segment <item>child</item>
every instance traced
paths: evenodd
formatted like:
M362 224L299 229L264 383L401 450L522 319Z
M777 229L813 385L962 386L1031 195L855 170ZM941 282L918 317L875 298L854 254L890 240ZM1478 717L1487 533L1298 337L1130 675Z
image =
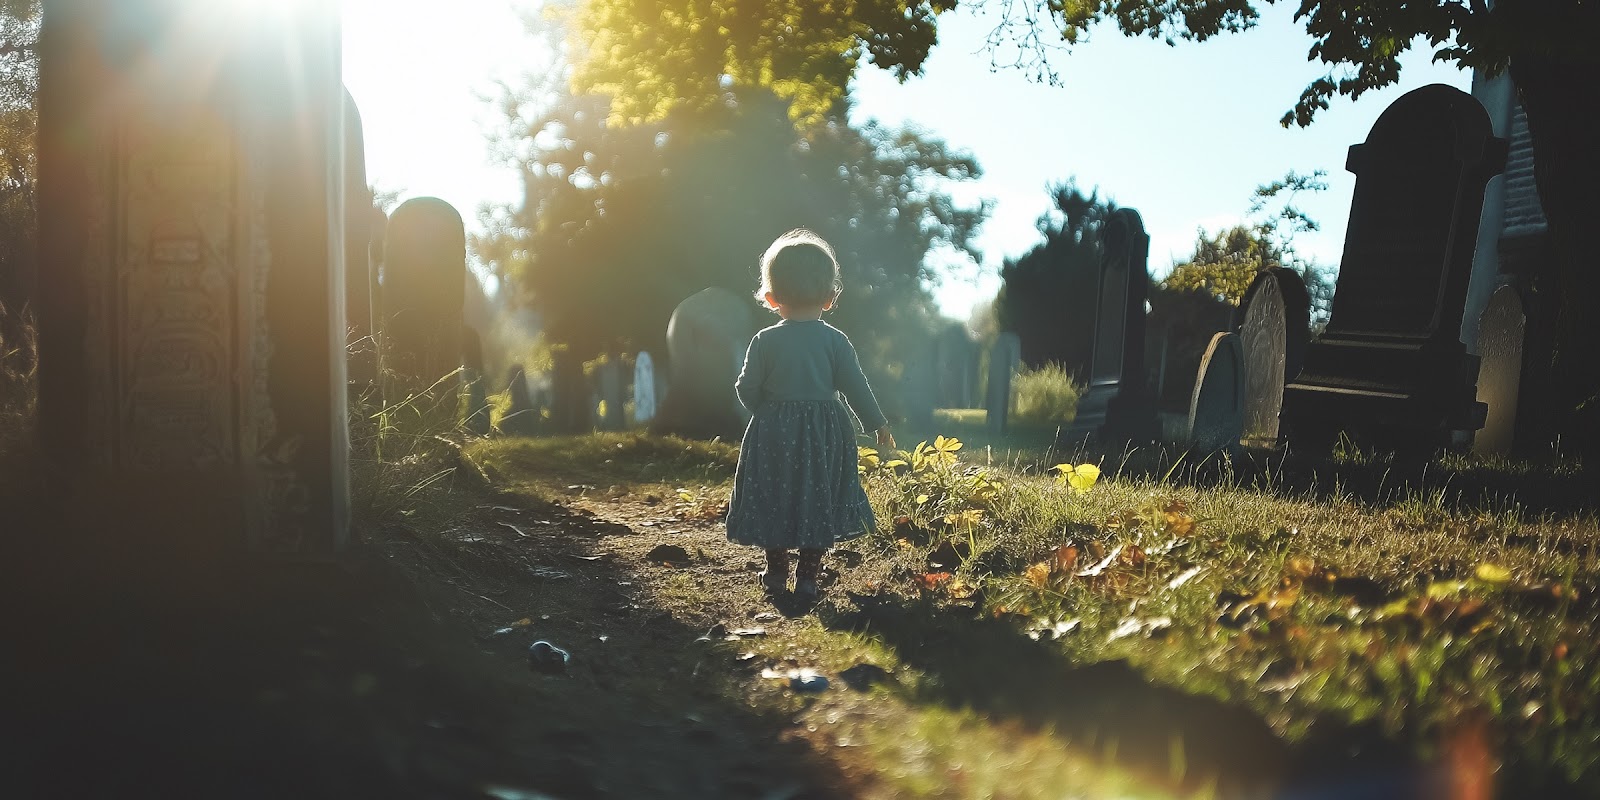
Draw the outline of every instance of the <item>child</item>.
M842 289L838 262L826 240L801 228L781 235L761 258L761 286L756 296L783 320L755 334L736 384L739 400L754 414L742 441L727 521L729 540L766 548L767 566L761 581L768 592L779 593L788 585L789 549L799 549L794 594L802 600L815 599L822 555L835 542L857 536L875 527L874 516L858 476L854 423L840 398L841 393L867 429L875 430L880 447L894 447L893 437L846 335L819 318L833 307Z

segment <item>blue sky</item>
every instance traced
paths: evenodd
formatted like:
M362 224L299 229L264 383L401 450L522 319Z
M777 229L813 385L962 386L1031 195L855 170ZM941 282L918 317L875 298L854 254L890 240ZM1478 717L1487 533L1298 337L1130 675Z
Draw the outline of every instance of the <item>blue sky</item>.
M1434 82L1467 88L1471 77L1453 66L1430 64L1428 50L1413 50L1402 63L1401 84L1351 100L1337 100L1307 129L1279 127L1277 120L1324 69L1305 60L1311 42L1286 6L1270 6L1257 29L1200 44L1128 39L1108 28L1052 59L1064 85L1034 84L1019 70L992 71L982 43L994 19L965 9L940 17L940 39L922 77L898 85L889 74L865 66L853 88L856 118L874 117L890 125L911 124L975 155L985 174L979 181L951 189L960 200L992 199L996 207L979 240L987 256L981 269L963 268L935 294L946 314L964 319L974 303L992 298L1003 258L1021 254L1039 240L1034 221L1048 208L1046 185L1071 178L1141 212L1152 238L1151 267L1158 275L1190 253L1198 227L1213 230L1243 220L1254 187L1293 171L1327 170L1330 190L1296 200L1324 229L1296 240L1300 251L1327 265L1338 261L1353 183L1343 168L1346 147L1361 140L1386 105L1405 91ZM463 0L441 16L436 3L419 0L345 0L345 81L364 113L370 181L406 196L432 194L452 202L471 220L479 203L516 201L521 191L514 173L489 161L483 129L494 117L482 100L498 79L512 79L526 68L531 50L508 0Z

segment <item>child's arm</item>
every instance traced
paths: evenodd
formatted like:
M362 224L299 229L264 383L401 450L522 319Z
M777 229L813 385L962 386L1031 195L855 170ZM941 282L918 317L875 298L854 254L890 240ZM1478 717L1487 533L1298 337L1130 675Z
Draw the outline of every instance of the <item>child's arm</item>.
M845 397L849 405L859 418L865 431L879 431L880 442L887 433L887 420L882 412L860 365L858 355L846 336L840 332L838 336L839 349L833 361L835 386Z
M736 381L735 388L739 401L753 414L764 399L764 366L761 361L757 338L753 338L748 348L743 367Z

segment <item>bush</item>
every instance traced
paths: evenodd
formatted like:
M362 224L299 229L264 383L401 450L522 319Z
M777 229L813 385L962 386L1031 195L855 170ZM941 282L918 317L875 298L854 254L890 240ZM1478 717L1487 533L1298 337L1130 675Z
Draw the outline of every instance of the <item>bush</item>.
M1014 378L1012 398L1012 419L1023 424L1056 425L1070 423L1075 417L1080 388L1061 365L1052 363L1035 370L1022 370Z

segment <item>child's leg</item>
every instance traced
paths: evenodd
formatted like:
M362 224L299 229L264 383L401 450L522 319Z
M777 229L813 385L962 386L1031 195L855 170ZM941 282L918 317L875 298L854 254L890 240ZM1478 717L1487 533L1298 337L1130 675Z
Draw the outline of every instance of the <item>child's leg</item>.
M815 589L815 583L821 571L821 563L825 550L821 549L800 549L796 572L796 585L798 591L802 581L809 582L810 588Z
M781 549L766 549L767 566L761 577L763 586L770 591L782 591L787 585L789 574L789 554L787 550Z

